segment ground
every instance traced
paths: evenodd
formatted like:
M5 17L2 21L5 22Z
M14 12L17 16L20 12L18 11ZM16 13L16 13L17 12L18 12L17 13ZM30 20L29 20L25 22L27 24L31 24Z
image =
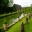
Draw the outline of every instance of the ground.
M28 24L25 24L25 32L32 32L32 16L31 19L30 19Z
M24 22L25 24L26 19L25 21L26 18L27 17L24 18L20 21L11 27L10 27L8 31L5 32L20 32L22 22Z
M23 19L14 25L8 29L9 30L5 32L20 32L22 21L25 25L25 32L32 32L32 16L31 18L28 22L28 24L26 24L26 19L25 21L26 17L23 18Z
M26 17L22 18L24 19L20 19L22 20L16 23L16 24L12 26L6 31L4 32L20 32L22 21L25 25L25 32L32 32L32 16L31 19L30 18L28 24L26 24ZM17 17L20 15L16 16L18 15L14 16L15 17L11 16L13 17L9 16L5 18L6 19L8 23L10 20L12 18ZM4 18L0 19L0 21L3 21L1 22L0 23L0 27L1 27L3 23L4 19ZM11 17L11 18L10 18L10 17Z

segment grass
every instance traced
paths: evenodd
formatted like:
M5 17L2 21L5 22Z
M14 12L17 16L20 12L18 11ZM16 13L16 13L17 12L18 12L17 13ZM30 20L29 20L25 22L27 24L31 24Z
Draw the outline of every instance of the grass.
M25 21L26 18L27 17L24 18L20 21L11 27L10 28L8 31L5 32L20 32L20 29L22 28L20 28L23 21L25 24L26 19Z
M26 17L24 18L20 21L8 29L9 30L5 32L20 32L22 22L25 24L25 27L25 32L32 32L32 16L31 18L28 22L28 24L26 24L24 23L26 23L25 20L26 22L25 18L26 20Z
M20 13L16 13L18 14L14 14L6 17L0 19L0 28L4 27L3 26L3 22L6 20L8 24L8 25L12 23L13 21L13 19L17 18L22 14Z
M32 32L32 17L29 21L29 23L25 25L25 32Z
M26 19L26 17L24 17L21 21L18 22L14 25L12 27L10 27L8 31L5 31L5 32L20 32L20 29L21 29L21 24L22 24L22 21L25 24L25 32L32 32L32 16L31 19L30 19L28 24L25 24L25 22L26 20L25 19ZM21 15L18 13L18 14L14 14L14 16L13 15L10 15L11 16L5 17L5 19L4 18L0 19L0 27L2 27L3 23L4 20L6 19L8 24L10 23L11 24L12 23L12 19L14 19L20 16L19 15ZM11 22L10 21L11 20ZM19 15L18 14L19 14Z

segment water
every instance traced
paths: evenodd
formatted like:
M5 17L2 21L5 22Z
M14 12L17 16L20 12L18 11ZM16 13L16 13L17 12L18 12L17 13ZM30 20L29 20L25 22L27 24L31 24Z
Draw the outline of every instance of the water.
M1 19L0 20L0 27L4 27L3 26L4 21L7 21L8 25L13 23L17 21L18 21L18 17L22 14L20 13L16 13L18 14L15 14L5 17Z

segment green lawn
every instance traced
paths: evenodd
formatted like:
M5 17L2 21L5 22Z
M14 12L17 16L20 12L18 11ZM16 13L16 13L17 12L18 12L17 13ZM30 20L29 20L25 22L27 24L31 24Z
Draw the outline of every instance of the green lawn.
M20 28L23 21L25 24L26 19L25 21L26 18L27 17L24 18L20 21L11 27L10 28L8 31L5 32L20 32Z
M25 24L25 32L32 32L32 18L30 19L28 24Z
M26 21L25 18L26 20L26 17L24 18L20 21L18 22L14 25L8 29L9 30L5 32L20 32L22 21L25 25L25 32L32 32L32 16L31 19L29 21L29 23L27 25L25 21Z

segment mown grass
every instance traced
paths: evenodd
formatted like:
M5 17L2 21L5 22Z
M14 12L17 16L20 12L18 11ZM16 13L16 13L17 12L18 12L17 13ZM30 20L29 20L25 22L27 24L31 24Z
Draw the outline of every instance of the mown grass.
M5 32L20 32L22 21L25 25L24 24L25 29L25 32L32 32L32 16L31 18L28 22L28 24L26 24L26 19L25 21L26 18L27 17L24 18L20 21L8 29L9 30Z
M25 32L32 32L32 18L30 19L28 24L25 24Z
M26 18L27 17L24 18L20 21L11 27L10 28L8 31L5 32L20 32L22 22L24 22L25 24L26 19L25 21Z

